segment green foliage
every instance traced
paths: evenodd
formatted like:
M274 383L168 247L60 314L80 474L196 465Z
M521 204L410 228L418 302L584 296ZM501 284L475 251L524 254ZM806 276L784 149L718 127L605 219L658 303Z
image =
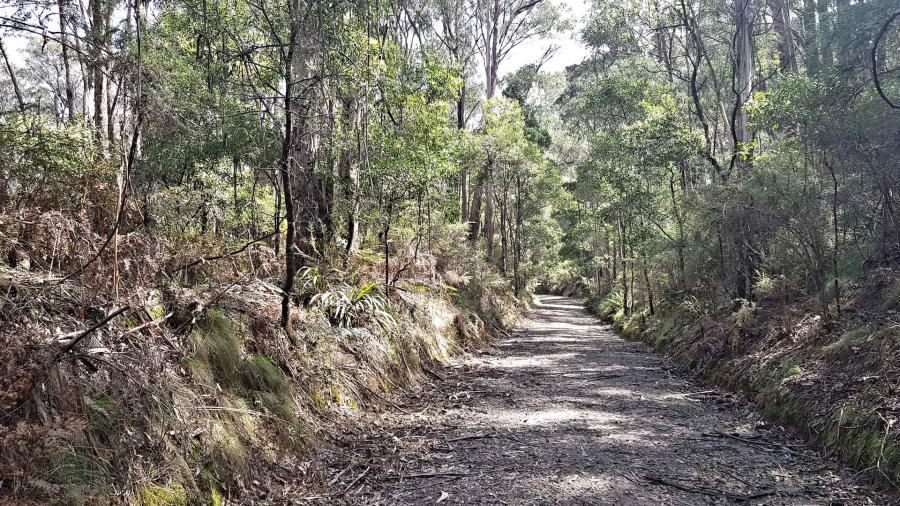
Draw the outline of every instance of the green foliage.
M238 330L226 314L214 310L209 310L205 319L191 337L196 349L195 357L190 365L198 380L211 373L211 379L238 395L255 399L270 411L284 420L291 422L296 421L296 413L293 387L284 373L268 356L256 355L242 356L242 341L238 334Z
M308 305L318 309L328 318L332 325L347 328L351 328L369 322L374 322L387 331L391 331L396 325L396 319L388 312L386 299L377 290L377 283L373 281L358 287L349 287L342 290L327 290L314 295Z
M757 308L751 303L753 302L744 299L740 299L735 302L739 306L733 313L732 315L735 327L742 328L746 326L752 319Z
M782 376L786 379L799 374L802 372L802 368L799 365L795 364L785 369L784 376Z
M189 505L187 492L181 484L174 483L169 485L147 484L141 485L138 489L136 497L136 506L185 506Z
M315 294L323 292L327 287L325 278L320 272L318 268L313 266L305 266L299 270L297 276L298 292L304 294Z
M617 314L621 314L624 306L624 301L623 294L619 291L613 291L605 296L597 307L596 314L603 318L612 318Z
M28 119L18 116L0 116L0 165L13 183L11 197L21 203L45 208L78 210L88 201L95 201L96 196L89 193L93 189L114 182L113 170L105 164L95 162L94 147L91 130L77 125L55 126L45 123L40 119ZM83 192L72 192L77 187L83 188Z

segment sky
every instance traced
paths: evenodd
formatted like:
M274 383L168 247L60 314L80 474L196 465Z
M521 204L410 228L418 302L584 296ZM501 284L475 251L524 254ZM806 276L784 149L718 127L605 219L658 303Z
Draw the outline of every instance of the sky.
M513 72L522 66L532 63L539 59L549 45L554 44L560 47L552 58L542 67L542 71L551 72L563 71L567 66L582 62L588 54L588 50L580 41L579 31L583 28L590 6L590 0L554 0L556 4L565 7L570 11L568 15L574 21L572 29L558 35L553 39L544 39L531 41L520 46L510 53L500 70L500 78Z
M551 39L540 39L527 42L512 51L502 65L500 71L500 78L513 72L522 66L535 62L551 44L560 47L549 61L543 66L542 71L553 72L563 71L567 66L581 62L589 54L586 48L580 41L579 32L583 27L589 8L591 0L551 0L568 12L567 16L573 20L573 27ZM26 41L25 37L7 36L4 40L14 66L20 67L25 64L23 51ZM0 7L0 14L5 13L4 9Z

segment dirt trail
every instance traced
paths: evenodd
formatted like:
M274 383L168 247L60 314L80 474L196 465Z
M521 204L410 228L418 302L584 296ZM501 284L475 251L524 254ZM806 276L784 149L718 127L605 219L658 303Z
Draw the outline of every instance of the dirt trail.
M456 367L440 372L447 377L407 397L396 412L382 414L369 433L350 435L328 456L330 489L319 502L326 504L499 504L691 505L744 503L774 505L845 504L896 504L896 499L883 496L854 478L854 473L821 456L731 396L711 391L675 364L638 343L626 342L585 312L576 300L543 295L529 322L486 354L467 358Z

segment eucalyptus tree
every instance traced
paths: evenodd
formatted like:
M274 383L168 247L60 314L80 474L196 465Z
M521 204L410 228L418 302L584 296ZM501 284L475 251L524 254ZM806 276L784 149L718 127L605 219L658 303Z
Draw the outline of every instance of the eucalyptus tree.
M548 36L567 25L555 5L546 0L469 0L470 8L475 14L475 30L478 49L481 55L485 72L485 94L487 101L494 97L498 83L500 66L513 50L529 40ZM476 186L473 192L472 203L469 207L470 238L474 240L482 233L482 196L484 200L484 227L483 232L486 242L486 252L490 258L493 254L495 230L494 215L494 178L488 166L481 183Z
M462 84L459 89L455 109L456 125L459 130L465 130L475 104L467 103L468 96L474 91L472 69L478 50L475 28L476 11L469 9L468 0L436 0L427 4L428 25L437 40L450 57L450 61L460 73ZM467 223L469 215L469 167L463 164L459 168L459 176L460 220Z
M824 311L840 312L841 281L860 274L860 266L891 265L897 260L896 178L886 151L896 146L897 116L889 98L899 96L895 52L885 51L885 44L897 44L896 8L888 2L796 2L737 0L721 3L684 0L622 3L597 2L583 34L592 56L568 71L568 88L560 100L563 116L571 126L571 134L593 148L572 163L577 177L570 189L578 210L559 217L575 221L564 252L579 260L604 291L617 291L624 312L636 305L646 308L661 285L731 299L754 300L760 280L782 275L822 301ZM596 256L607 272L614 268L618 283L601 283ZM599 241L583 236L588 230L605 237Z

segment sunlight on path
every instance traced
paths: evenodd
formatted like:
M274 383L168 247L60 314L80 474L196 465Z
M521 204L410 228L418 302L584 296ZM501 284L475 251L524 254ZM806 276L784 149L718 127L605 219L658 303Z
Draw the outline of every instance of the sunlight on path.
M712 393L665 357L651 352L647 347L621 339L585 312L577 300L542 295L527 326L496 344L493 353L469 357L451 377L408 399L403 413L389 414L379 421L380 428L347 444L345 462L371 469L340 499L348 504L432 504L442 497L441 504L731 504L804 505L813 504L888 504L883 499L853 481L850 474L784 434L784 430L762 420L758 414L730 396Z

